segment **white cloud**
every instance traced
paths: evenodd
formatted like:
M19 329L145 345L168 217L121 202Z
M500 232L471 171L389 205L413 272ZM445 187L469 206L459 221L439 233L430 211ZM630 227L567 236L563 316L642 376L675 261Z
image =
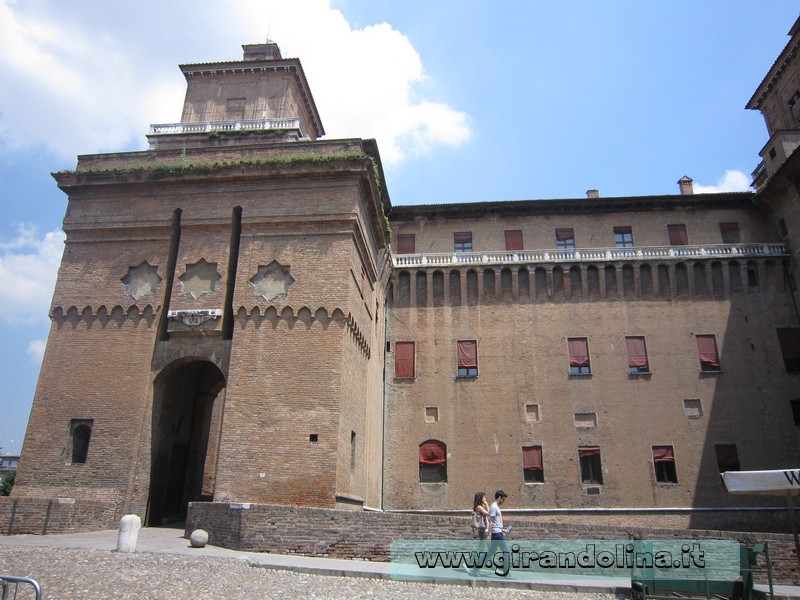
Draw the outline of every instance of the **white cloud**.
M41 364L45 350L46 346L46 340L33 340L28 343L27 352L28 355L33 363Z
M0 241L0 315L4 321L13 324L33 323L46 321L49 309L58 269L63 251L64 233L60 231L48 232L43 238L39 238L35 228L22 226L18 230L18 235L14 240L4 243Z
M735 170L726 170L724 176L714 185L707 186L694 183L693 188L694 193L698 194L743 191L751 191L750 179L745 173Z
M428 153L439 144L459 145L470 137L468 116L423 93L430 88L420 56L407 37L386 23L354 29L329 0L229 0L213 11L186 0L176 0L166 6L153 0L142 0L134 11L102 0L87 0L67 10L59 0L0 0L0 149L10 150L42 144L70 160L78 154L144 147L148 124L178 121L185 87L176 63L240 59L240 45L264 40L268 31L286 56L298 56L302 61L328 138L349 137L377 138L384 161L399 161L407 156ZM142 43L141 31L148 31L147 43ZM180 35L168 24L178 22Z

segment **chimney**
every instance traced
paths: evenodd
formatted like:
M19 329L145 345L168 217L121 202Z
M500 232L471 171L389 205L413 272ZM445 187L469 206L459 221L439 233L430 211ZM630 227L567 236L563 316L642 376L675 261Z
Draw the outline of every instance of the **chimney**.
M689 176L685 176L678 180L681 195L693 195L693 181Z
M244 53L243 58L244 61L262 60L280 60L282 57L278 45L272 41L265 44L252 44L242 45Z
M600 196L599 190L595 189L591 189L586 191L587 198L599 198Z

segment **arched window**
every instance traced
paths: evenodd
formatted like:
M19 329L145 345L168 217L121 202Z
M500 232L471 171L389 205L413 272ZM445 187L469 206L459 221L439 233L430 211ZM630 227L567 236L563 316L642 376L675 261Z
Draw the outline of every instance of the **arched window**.
M72 419L70 423L70 430L72 443L71 462L74 464L83 464L87 462L88 453L92 430L93 420L77 419Z
M419 445L419 479L420 483L447 483L447 455L446 446L443 442L436 440L428 440Z

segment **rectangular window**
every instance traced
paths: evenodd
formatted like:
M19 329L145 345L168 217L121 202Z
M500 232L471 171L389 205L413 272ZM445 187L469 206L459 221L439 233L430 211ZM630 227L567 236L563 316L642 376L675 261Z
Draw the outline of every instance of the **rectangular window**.
M790 405L792 413L793 422L796 426L800 426L800 399L794 399L790 401Z
M445 444L438 440L428 440L419 445L419 479L420 483L447 483L447 449Z
M616 248L629 248L634 246L632 230L631 226L621 226L619 227L614 227L613 230Z
M777 333L786 373L796 373L800 372L800 329L796 328L778 328Z
M735 244L740 242L741 240L740 232L738 223L733 222L719 224L722 241L725 244Z
M395 347L395 378L415 378L415 342L396 342Z
M505 238L505 247L506 251L523 251L523 235L521 230L507 230L504 232Z
M523 475L525 483L544 483L542 452L542 446L526 446L522 448L523 454Z
M457 342L458 366L457 377L477 377L478 373L477 350L477 342L474 340L463 340Z
M596 446L584 446L578 448L582 483L587 484L602 484L603 482L600 453L600 448Z
M660 483L678 483L674 455L673 446L652 446L652 452L656 481Z
M638 373L649 373L649 365L644 336L629 336L625 338L627 352L629 373L635 374Z
M415 254L415 234L399 234L397 237L397 254Z
M556 247L559 249L575 249L574 230L571 228L558 228L555 230L556 240Z
M472 233L470 232L459 232L454 234L454 251L457 253L473 252Z
M737 447L735 444L715 444L715 450L719 472L722 473L728 471L741 471Z
M701 370L707 372L716 371L720 371L720 364L716 342L715 335L711 334L704 334L702 335L696 335L696 340Z
M591 374L588 349L588 342L587 338L568 338L568 346L570 374L575 375Z
M671 225L667 225L669 242L670 245L688 245L688 237L685 224L673 224Z

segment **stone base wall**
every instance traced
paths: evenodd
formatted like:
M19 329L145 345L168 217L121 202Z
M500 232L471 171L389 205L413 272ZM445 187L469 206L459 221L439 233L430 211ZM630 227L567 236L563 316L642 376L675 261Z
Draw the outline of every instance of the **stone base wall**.
M405 513L367 512L258 504L206 503L192 502L189 508L186 526L187 535L197 528L205 529L209 534L209 543L238 550L383 561L389 561L390 541L397 539L433 539L448 540L471 539L469 518L463 514L443 516ZM712 539L735 540L744 543L768 542L775 582L800 584L800 571L791 534L782 533L733 532L705 529L665 528L610 524L601 517L595 517L595 523L545 521L508 512L508 520L514 522L513 538L520 540L567 539L684 539L703 540Z
M43 498L18 498L0 497L0 534L35 534L42 535L47 534L68 533L109 529L117 529L121 516L121 507L112 502L91 501L66 498L47 499Z

